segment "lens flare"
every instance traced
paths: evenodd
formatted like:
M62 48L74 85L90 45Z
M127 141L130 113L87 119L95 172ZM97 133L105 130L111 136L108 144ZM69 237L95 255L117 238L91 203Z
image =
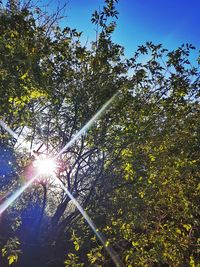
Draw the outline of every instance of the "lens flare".
M38 173L22 186L11 195L4 203L0 204L0 214L6 210L29 186L41 175L51 175L55 177L55 173L57 168L56 161L57 158L71 146L75 143L75 142L80 136L85 134L104 113L105 111L110 105L119 93L114 94L102 107L80 130L57 154L53 159L39 159L35 160L34 164L38 171ZM56 176L57 180L60 184L62 188L71 199L85 219L91 228L99 239L117 267L121 267L124 266L119 257L113 248L109 244L107 247L105 237L99 232L93 222L81 206L73 196L68 190L60 181ZM8 128L5 124L0 121L0 125L6 130L13 136L16 137L14 132Z
M115 99L118 96L119 92L116 92L101 108L79 131L60 151L54 156L53 160L55 160L64 152L75 143L75 142L80 136L85 134L104 113L106 110L111 104ZM11 196L5 201L5 203L0 204L0 214L12 204L24 191L25 190L37 179L40 174L38 173L33 177L30 179L29 179L27 183L23 185ZM11 130L1 119L0 121L0 125L15 138L17 137L16 133Z
M12 130L10 129L4 121L0 120L0 125L11 135L17 140L18 139L18 135Z
M96 114L86 123L72 139L59 151L55 157L56 158L57 158L70 147L72 146L79 137L85 134L104 113L106 110L115 99L118 96L119 92L117 92L102 106L100 110L98 110Z
M73 202L77 208L89 225L102 244L109 255L117 267L124 267L124 264L123 264L115 250L113 249L111 245L107 244L108 243L106 239L103 234L99 231L94 223L91 219L86 212L79 203L73 196L69 191L55 175L54 177L56 181L57 179L57 182Z
M36 175L29 180L23 185L18 189L9 197L1 204L0 205L0 215L17 199L31 184L39 178L39 175L38 174Z
M55 173L57 169L57 165L56 161L50 158L40 159L39 158L37 159L33 162L33 166L36 168L37 172L41 175L50 176L54 174L55 174Z
M64 152L75 143L76 140L82 135L86 134L86 133L102 115L105 111L110 105L118 95L120 93L116 92L102 107L79 131L54 157L53 160L55 160ZM38 173L25 184L20 188L11 196L5 201L7 203L4 203L0 204L0 214L12 204L24 191L25 190L37 179L40 174ZM8 132L12 135L12 136L17 137L17 136L4 122L0 120L0 125Z

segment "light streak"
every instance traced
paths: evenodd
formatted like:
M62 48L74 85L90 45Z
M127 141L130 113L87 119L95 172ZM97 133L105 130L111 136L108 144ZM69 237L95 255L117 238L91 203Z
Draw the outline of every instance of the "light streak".
M57 180L61 187L66 193L73 202L77 208L89 225L104 247L117 267L123 267L124 265L121 261L118 255L115 251L111 246L112 245L106 244L108 243L105 237L104 236L98 229L85 211L79 203L57 177L53 177Z
M90 128L91 128L97 119L101 118L100 117L106 109L112 102L116 97L118 94L119 93L115 93L102 107L79 131L65 146L61 149L53 159L55 159L57 158L65 151L71 146L75 143L74 142ZM20 187L16 192L5 201L6 203L7 204L2 203L1 205L0 203L0 214L8 208L12 203L14 201L22 194L24 190L25 190L37 179L39 174L30 179L26 184L25 184ZM16 135L5 123L1 121L2 122L1 124L4 128L6 130L13 136L17 136Z
M55 157L56 158L57 158L71 146L72 146L79 137L87 132L100 117L101 116L102 116L104 112L108 107L114 100L117 97L118 93L118 92L114 94L101 108L81 129L64 147L59 151Z
M47 176L47 175L51 175L50 176L54 174L58 166L56 163L56 161L50 158L46 158L42 159L39 158L37 159L33 162L33 165L37 170L39 174Z
M22 145L24 146L21 146L27 149L31 147L31 143L27 141L23 140L21 140L21 137L14 132L3 120L0 120L0 124L4 129L5 130L11 135L13 136L16 142L15 144L19 145L18 146L18 147ZM19 143L20 142L22 143Z
M60 181L56 176L56 178L59 182L62 188L70 198L76 206L77 208L85 219L104 247L110 256L117 267L122 267L124 266L119 257L113 248L109 245L107 245L107 242L103 234L98 231L97 228L94 223L90 218L88 215L77 201L64 185L60 182ZM59 151L53 159L56 159L71 146L72 146L79 137L87 132L93 125L103 114L110 104L111 104L118 94L117 92L116 94L111 97L102 107L79 131L63 148ZM6 200L0 205L0 214L6 210L27 188L38 178L41 173L39 171L34 177L29 180L14 193ZM4 123L5 122L0 121L5 130L6 130L15 138L18 136Z
M39 176L39 174L36 175L29 180L23 185L18 189L7 199L0 205L0 214L4 212L20 195L36 180Z
M10 129L4 121L0 120L0 125L11 135L17 140L18 139L18 135L12 130Z

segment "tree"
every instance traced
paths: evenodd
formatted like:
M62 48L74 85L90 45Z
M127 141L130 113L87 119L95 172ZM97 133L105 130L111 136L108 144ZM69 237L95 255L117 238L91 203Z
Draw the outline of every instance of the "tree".
M5 52L0 54L1 71L0 76L0 115L4 120L20 137L17 143L1 127L0 132L3 145L8 156L16 157L16 167L12 158L10 169L12 176L5 175L12 183L4 184L2 195L9 189L13 191L33 174L33 158L30 154L29 149L49 155L56 155L101 107L108 100L118 91L117 96L110 107L96 123L70 147L59 156L57 177L94 219L98 227L108 238L107 246L112 245L127 266L194 266L198 261L196 244L198 240L197 229L199 224L197 191L200 187L197 180L198 172L198 141L197 137L199 122L199 75L198 70L190 66L189 55L193 46L188 44L170 52L158 45L150 43L139 47L133 58L124 60L123 47L112 42L112 34L116 26L117 11L113 0L106 0L102 11L95 11L91 20L97 27L97 38L89 49L80 43L81 33L67 27L62 29L57 25L55 19L44 21L40 25L37 14L42 15L41 9L24 8L19 12L3 10L0 17L0 49ZM64 261L66 266L112 266L112 262L83 221L64 190L54 181L45 177L34 183L7 212L1 222L1 228L6 226L1 243L4 260L17 266L64 266ZM149 54L151 58L145 63L140 63L139 56ZM25 148L19 145L19 140L27 140ZM128 75L129 70L133 70L133 76Z
M199 172L199 143L198 139L199 123L199 75L196 69L191 66L188 61L189 51L194 48L189 45L183 46L172 52L164 51L161 45L157 46L147 42L146 46L139 47L134 58L127 62L137 70L130 80L132 87L131 96L124 102L116 121L109 135L110 155L106 157L107 174L104 178L105 183L99 183L96 187L96 201L91 202L89 209L100 229L109 237L108 241L113 245L127 266L198 266L199 262L198 253L198 246L199 238L198 231L199 225L198 196L199 184L198 180ZM80 262L89 262L85 265L98 266L102 264L112 264L105 254L102 246L97 247L96 239L90 232L83 238L82 233L83 223L79 222L73 229L77 235L71 240L79 240L80 250L73 249L69 252L74 254ZM150 53L150 59L146 64L136 63L135 59L142 53ZM66 264L72 257L70 253Z

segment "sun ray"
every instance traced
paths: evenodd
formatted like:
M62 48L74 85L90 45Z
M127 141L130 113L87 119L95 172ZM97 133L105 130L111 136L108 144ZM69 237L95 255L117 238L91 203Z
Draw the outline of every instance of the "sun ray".
M34 182L38 177L39 179L39 174L37 174L29 180L23 185L18 189L0 205L0 216L16 199Z
M40 158L36 159L33 163L33 166L36 168L37 172L41 175L51 176L52 175L56 172L58 166L55 160L51 158L47 158L41 159Z
M118 93L117 91L102 107L79 131L53 158L53 160L55 160L65 151L71 146L72 146L77 139L82 135L86 133L100 117L110 105L118 95ZM30 179L23 185L5 201L7 203L4 203L0 204L0 214L8 208L24 191L25 190L38 178L40 174L39 173L34 176L34 177ZM16 138L17 134L8 127L5 123L1 121L1 126L3 126L5 130L9 132L10 134Z
M101 108L81 129L63 148L59 151L55 157L56 158L57 158L70 147L72 146L79 137L87 132L99 118L103 115L105 111L110 105L112 103L119 93L120 92L118 92L114 94Z
M108 246L105 238L102 233L100 233L94 223L78 202L68 190L55 175L56 167L57 169L56 163L56 159L71 146L72 146L79 137L87 132L93 125L103 114L119 93L114 94L102 107L79 131L53 158L39 159L38 157L35 162L35 166L37 170L37 174L29 180L17 190L6 200L0 205L0 214L6 210L32 183L42 175L51 175L55 177L57 181L76 206L79 211L85 219L108 253L117 267L122 267L124 266L114 249L109 245ZM8 131L10 134L16 138L16 134L8 127L3 124L4 129Z
M79 203L73 196L70 192L55 175L54 178L58 181L55 183L60 184L61 187L66 193L73 202L77 208L89 225L93 231L94 233L100 241L111 258L117 267L123 267L124 265L120 259L118 255L115 250L114 250L110 244L106 244L108 243L105 237L104 236L98 229L94 223L91 219L86 212Z
M18 136L13 130L12 131L4 121L0 120L0 124L4 129L5 130L17 140L18 138Z

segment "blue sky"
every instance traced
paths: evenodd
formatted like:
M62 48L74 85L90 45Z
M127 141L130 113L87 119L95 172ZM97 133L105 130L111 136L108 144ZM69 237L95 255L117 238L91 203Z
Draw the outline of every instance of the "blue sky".
M117 24L117 28L113 36L113 40L125 47L125 55L131 57L137 48L137 46L143 44L147 41L151 41L156 44L161 43L168 49L175 49L183 43L192 43L199 51L200 47L200 0L118 0L117 9L119 12L119 18ZM48 12L54 12L59 2L61 6L66 2L68 3L65 12L67 17L62 20L61 25L62 27L69 26L83 32L83 42L94 40L95 36L95 27L91 22L91 15L96 8L97 10L103 6L103 0L65 0L65 2L62 0L34 0L32 1L42 4L49 3ZM7 0L3 0L4 4Z
M143 44L147 41L151 41L155 43L162 43L166 48L173 49L185 42L194 44L199 51L200 47L200 0L121 0L116 6L119 12L118 26L113 36L113 40L125 47L126 56L131 56L139 45ZM92 12L96 9L98 10L103 4L103 0L69 0L67 5L66 12L67 17L62 21L62 25L70 26L84 33L84 40L88 39L89 41L95 38L95 27L90 21ZM52 6L53 9L54 4Z

